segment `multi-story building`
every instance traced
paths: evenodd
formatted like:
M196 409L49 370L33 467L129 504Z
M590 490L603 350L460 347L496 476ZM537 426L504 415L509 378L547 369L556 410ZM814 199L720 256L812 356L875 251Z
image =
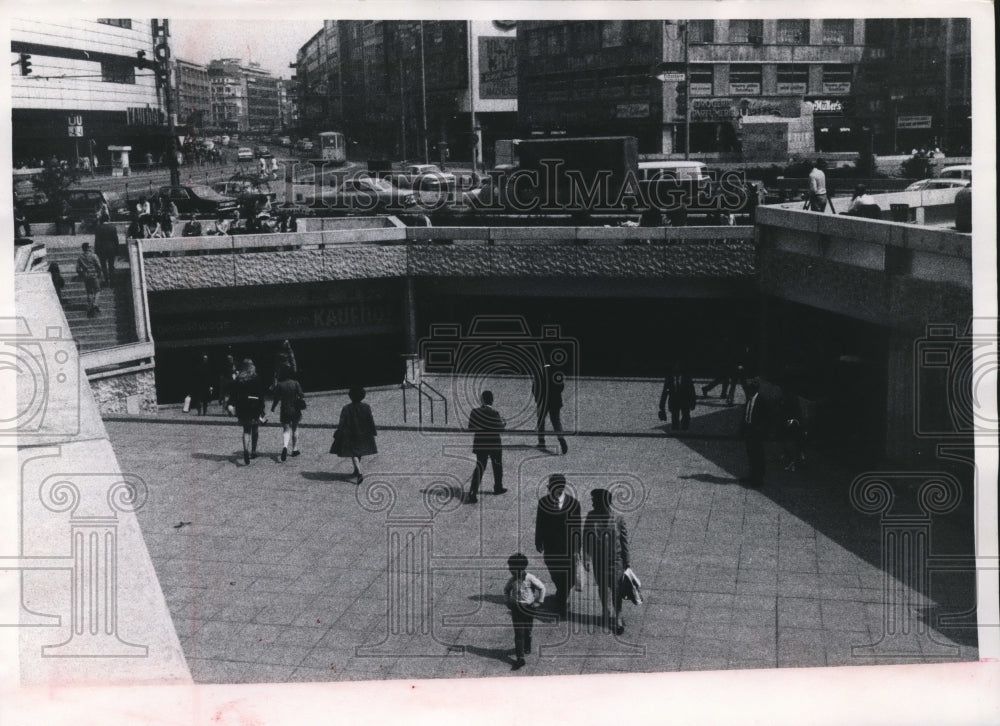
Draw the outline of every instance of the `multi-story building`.
M864 45L865 21L848 19L727 19L712 20L521 22L518 34L518 110L522 133L629 134L639 138L640 152L718 154L747 155L746 142L764 135L751 132L766 122L778 132L771 149L752 149L766 153L811 147L830 151L856 149L860 125L853 111L854 80Z
M203 128L212 124L212 103L211 84L207 68L203 65L197 64L178 58L174 63L174 81L177 95L176 104L178 123L195 128Z
M251 62L248 66L243 69L246 89L247 113L248 129L253 132L270 133L281 129L281 118L279 80L269 72L263 70L258 63Z
M212 108L212 123L215 128L225 131L234 132L248 131L249 125L249 117L247 111L246 89L240 59L218 59L210 62L208 69L211 86Z
M870 118L875 152L880 153L907 153L916 148L941 148L950 153L964 155L971 152L971 67L970 22L968 18L908 18L904 19L871 19L865 22L869 51L862 66L864 82L860 100L863 112Z
M299 50L296 63L296 79L303 130L310 133L320 130L344 130L357 154L437 160L482 158L482 149L490 150L493 139L511 136L516 126L516 33L514 23L469 21L324 21L324 27Z
M68 160L97 156L100 166L111 164L113 153L107 147L130 147L133 160L150 152L158 157L168 144L163 108L153 71L136 67L140 50L153 60L153 21L132 19L56 20L51 16L43 20L12 17L10 23L11 51L11 98L13 157L15 164L54 156ZM20 62L24 53L31 72L24 75Z

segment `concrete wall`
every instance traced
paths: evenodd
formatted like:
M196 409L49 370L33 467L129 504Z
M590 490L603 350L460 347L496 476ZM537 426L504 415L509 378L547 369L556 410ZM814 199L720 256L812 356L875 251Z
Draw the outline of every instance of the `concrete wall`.
M155 372L151 369L135 371L104 377L89 377L90 389L101 415L111 415L157 413L157 406Z

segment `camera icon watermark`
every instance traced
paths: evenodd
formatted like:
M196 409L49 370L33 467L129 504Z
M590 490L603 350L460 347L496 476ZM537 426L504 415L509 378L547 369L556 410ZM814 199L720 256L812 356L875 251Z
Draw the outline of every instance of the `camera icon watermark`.
M992 320L987 332L980 332L973 318L962 333L954 324L927 325L925 336L915 343L914 429L917 436L928 438L969 438L977 432L996 433L1000 428L996 407L996 383L998 370L996 321Z
M61 436L77 434L80 429L80 373L75 342L61 326L48 326L37 336L33 335L24 317L0 318L0 383L6 391L16 390L15 404L12 414L5 412L0 415L0 436Z
M543 324L537 335L533 333L527 319L518 315L504 316L475 316L466 332L456 323L438 323L430 325L430 335L418 343L426 374L448 375L452 409L459 424L468 420L472 411L480 405L482 391L495 386L500 379L528 379L531 387L521 386L510 396L504 396L502 407L498 404L506 421L507 430L538 431L540 414L569 408L574 419L560 423L566 432L576 431L576 404L577 394L576 383L579 371L579 341L562 334L559 324Z

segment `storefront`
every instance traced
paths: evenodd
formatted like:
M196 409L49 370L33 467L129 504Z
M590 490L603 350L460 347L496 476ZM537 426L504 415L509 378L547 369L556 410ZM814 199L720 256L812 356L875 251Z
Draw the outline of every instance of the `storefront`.
M815 150L819 152L855 152L867 147L870 142L866 132L854 118L852 98L846 97L824 97L806 97L806 101L812 104L814 125Z

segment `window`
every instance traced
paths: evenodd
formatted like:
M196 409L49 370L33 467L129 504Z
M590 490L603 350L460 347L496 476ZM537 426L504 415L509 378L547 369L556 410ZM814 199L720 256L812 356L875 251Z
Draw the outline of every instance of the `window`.
M760 44L763 40L763 21L759 19L753 20L730 20L729 43L745 43Z
M761 87L762 69L760 65L741 65L730 65L730 86L729 93L735 95L759 95L761 92Z
M604 48L623 46L624 42L624 21L607 21L602 24L601 33L601 46Z
M822 20L823 44L836 45L848 45L853 43L853 27L854 21L851 19L837 19L833 20Z
M688 41L691 43L710 43L714 42L714 20L690 20L687 25L688 31Z
M799 95L807 93L809 76L808 66L800 64L779 64L777 67L777 93L780 95Z
M132 29L132 23L131 19L97 19L98 23L104 24L125 29Z
M777 20L777 43L782 44L789 44L804 45L809 43L809 20Z
M823 93L827 94L844 93L850 93L853 77L853 66L846 64L839 64L835 65L823 65Z
M689 65L689 81L688 92L690 96L709 96L713 95L713 69L711 65Z
M557 26L549 30L547 38L548 55L557 55L565 53L566 49L566 26Z
M542 55L542 30L532 30L527 33L528 55L532 57L537 57Z
M131 62L132 61L118 60L101 61L102 82L129 84L135 84L135 69Z

